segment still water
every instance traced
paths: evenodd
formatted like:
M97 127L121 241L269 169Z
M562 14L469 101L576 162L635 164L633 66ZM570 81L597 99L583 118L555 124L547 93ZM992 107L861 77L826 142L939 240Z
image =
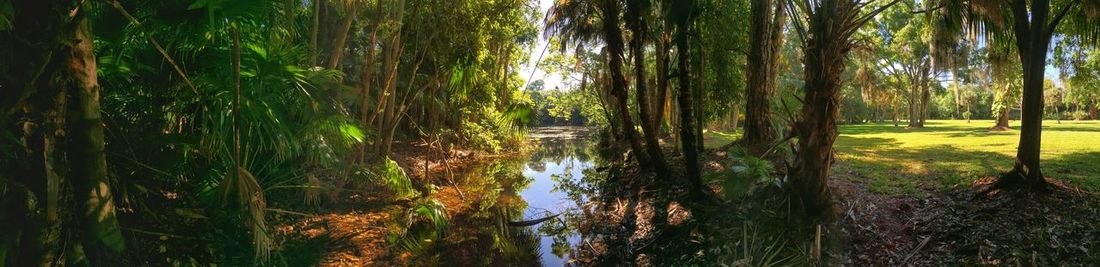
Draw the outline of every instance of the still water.
M581 237L576 229L581 217L578 207L587 203L602 179L594 169L599 163L591 132L588 128L563 127L531 128L528 135L540 145L535 151L520 157L495 160L456 175L456 186L462 189L469 206L447 207L455 213L441 242L425 253L435 264L462 266L567 266Z

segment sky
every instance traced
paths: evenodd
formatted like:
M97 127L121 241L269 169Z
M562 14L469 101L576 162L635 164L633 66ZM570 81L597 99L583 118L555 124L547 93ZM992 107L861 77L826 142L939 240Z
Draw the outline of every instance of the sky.
M543 52L550 53L547 49L549 42L543 35L544 26L542 22L543 18L553 4L555 0L539 0L539 7L541 11L538 24L539 32L539 39L537 45L532 49L527 63L521 66L520 75L529 83L541 79L545 83L544 88L549 89L559 88L565 90L561 76L556 74L551 75L541 70L536 68L536 62L540 57Z

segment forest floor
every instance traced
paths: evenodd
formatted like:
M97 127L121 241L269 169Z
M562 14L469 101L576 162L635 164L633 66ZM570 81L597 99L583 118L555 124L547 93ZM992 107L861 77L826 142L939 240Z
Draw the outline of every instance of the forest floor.
M276 235L284 241L285 254L295 262L288 262L288 266L391 266L400 265L412 255L408 253L396 253L387 242L389 234L403 229L394 216L402 213L402 208L407 200L392 200L365 186L349 183L349 190L333 193L310 215L276 223ZM458 174L472 167L497 158L513 156L523 152L495 153L460 147L452 148L445 152L438 146L430 147L423 141L397 141L393 148L393 159L414 183L435 185L438 189L431 198L443 203L449 216L466 211L469 205L462 201L462 193L446 182L449 173Z

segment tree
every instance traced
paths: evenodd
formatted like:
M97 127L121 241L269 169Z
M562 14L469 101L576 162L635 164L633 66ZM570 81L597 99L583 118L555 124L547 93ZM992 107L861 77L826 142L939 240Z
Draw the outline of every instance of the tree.
M751 0L750 12L751 16L750 20L747 86L744 141L747 146L754 148L759 152L776 139L776 131L772 126L771 102L776 92L780 51L782 44L786 14L784 5L786 0Z
M949 1L943 0L929 3L931 7L942 6L940 19L944 21L943 25L951 25L938 32L934 38L941 42L957 38L964 29L984 30L984 34L993 38L1011 38L1014 42L1022 69L1023 93L1022 104L1021 133L1014 168L1001 176L995 187L1020 187L1035 191L1046 191L1047 183L1041 169L1040 160L1043 107L1043 84L1048 51L1052 38L1060 28L1066 35L1082 35L1090 42L1097 40L1099 29L1089 23L1096 17L1087 12L1100 6L1100 2L1076 0L1056 0L970 1ZM959 26L964 23L969 23L970 27Z
M0 194L5 206L5 216L0 222L12 235L6 235L0 247L0 254L18 246L20 253L10 253L3 263L13 265L49 265L76 248L75 244L62 241L65 236L76 236L87 258L71 256L66 260L101 265L117 264L124 245L116 213L111 183L109 177L100 107L100 87L97 77L96 59L93 50L93 37L88 17L90 5L85 3L63 2L40 3L33 1L15 1L10 3L16 11L9 29L0 24L0 41L4 62L0 62L0 69L5 73L0 80L10 91L0 108L5 113L2 121L5 128L0 133L10 134L18 147L15 158L0 158L0 176L7 184L18 185Z
M794 27L802 37L804 72L803 101L799 119L792 127L792 135L798 138L794 164L790 167L789 193L793 204L811 216L824 217L831 212L830 193L827 184L833 156L833 145L837 136L837 116L839 112L840 92L842 85L841 75L846 65L846 58L853 45L851 37L861 26L886 8L896 4L897 0L886 3L867 12L862 11L867 3L849 0L819 0L792 4L790 10Z
M627 24L631 31L630 47L634 65L635 94L640 116L640 122L645 136L646 150L658 175L665 178L670 175L666 161L660 147L659 138L660 133L655 111L648 98L651 93L647 88L648 79L646 79L645 56L644 50L648 31L647 22L643 19L649 10L649 0L628 0L626 16Z
M669 6L667 18L674 26L674 42L677 53L678 82L679 86L678 99L680 114L680 141L684 156L684 161L689 188L689 192L694 200L700 200L704 198L700 160L699 144L697 133L700 126L697 120L695 97L691 83L691 75L690 63L691 48L689 44L689 37L692 24L699 11L696 7L696 1L688 1L664 2Z

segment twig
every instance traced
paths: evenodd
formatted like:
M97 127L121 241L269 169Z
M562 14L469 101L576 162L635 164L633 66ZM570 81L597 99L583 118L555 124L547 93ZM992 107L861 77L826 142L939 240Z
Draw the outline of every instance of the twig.
M267 208L266 211L269 211L282 213L296 215L310 217L316 216L315 215L298 212L285 210L281 209L271 208Z
M902 262L903 264L908 262L910 258L916 254L918 252L930 241L931 237L932 236L926 236L922 241L914 250L910 252Z
M140 233L142 234L162 236L181 239L197 240L212 241L214 240L201 238L191 237L172 234L159 232L149 231L126 227L122 227L122 229L136 233Z

